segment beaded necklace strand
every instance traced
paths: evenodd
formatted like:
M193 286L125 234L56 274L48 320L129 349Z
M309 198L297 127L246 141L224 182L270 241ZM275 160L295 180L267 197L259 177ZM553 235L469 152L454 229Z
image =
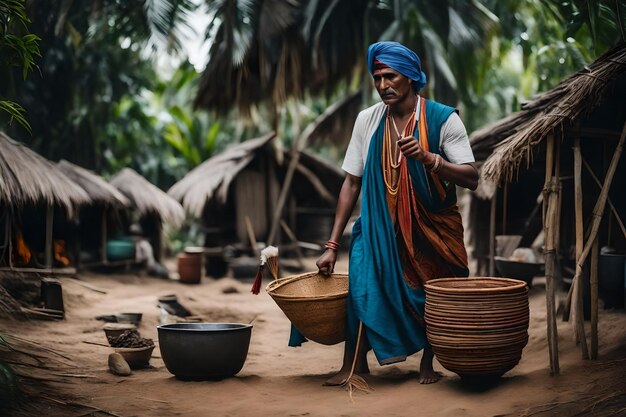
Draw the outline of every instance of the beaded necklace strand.
M416 103L415 108L403 131L404 135L401 135L398 129L389 107L387 109L387 120L384 132L382 153L383 173L384 182L390 195L396 195L398 191L398 184L393 178L393 174L402 163L403 155L399 150L397 143L402 137L410 135L414 131L417 120L417 106L419 102L419 96L416 96ZM395 148L391 136L390 125L393 125L397 137L395 143Z

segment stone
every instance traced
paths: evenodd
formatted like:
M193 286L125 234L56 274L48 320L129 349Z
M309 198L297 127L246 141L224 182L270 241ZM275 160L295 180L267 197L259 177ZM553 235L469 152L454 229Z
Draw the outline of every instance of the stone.
M111 353L108 358L108 364L110 372L115 375L122 376L127 376L131 375L131 370L129 365L121 354L117 353Z

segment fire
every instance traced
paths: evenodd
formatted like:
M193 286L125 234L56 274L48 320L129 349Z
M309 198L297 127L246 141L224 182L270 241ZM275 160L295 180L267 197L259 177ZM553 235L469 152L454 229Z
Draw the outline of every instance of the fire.
M23 264L26 265L30 262L31 256L31 252L24 240L21 232L18 232L16 237L17 245L17 253Z
M54 259L60 263L61 265L66 266L70 265L71 262L70 262L69 258L64 255L65 251L65 241L61 240L54 240L53 243L54 255Z

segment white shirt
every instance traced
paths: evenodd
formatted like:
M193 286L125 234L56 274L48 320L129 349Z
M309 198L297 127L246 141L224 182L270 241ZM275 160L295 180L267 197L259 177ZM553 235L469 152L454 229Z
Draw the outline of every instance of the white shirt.
M341 168L348 173L358 177L362 177L372 136L378 127L386 109L386 105L380 102L360 112L355 122L351 139ZM440 133L440 148L437 153L444 153L450 162L457 164L471 163L475 161L469 142L468 136L464 125L459 116L454 111L443 124ZM419 99L416 114L420 115Z

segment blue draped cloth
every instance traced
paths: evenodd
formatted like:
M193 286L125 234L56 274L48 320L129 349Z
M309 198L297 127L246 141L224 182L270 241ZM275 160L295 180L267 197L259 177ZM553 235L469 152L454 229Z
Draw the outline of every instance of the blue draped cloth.
M367 60L369 71L373 74L375 68L374 61L379 61L390 67L404 76L413 80L413 88L417 91L421 90L426 84L426 76L421 69L421 61L417 54L403 45L397 42L393 42L385 41L372 44L368 49L368 55Z

